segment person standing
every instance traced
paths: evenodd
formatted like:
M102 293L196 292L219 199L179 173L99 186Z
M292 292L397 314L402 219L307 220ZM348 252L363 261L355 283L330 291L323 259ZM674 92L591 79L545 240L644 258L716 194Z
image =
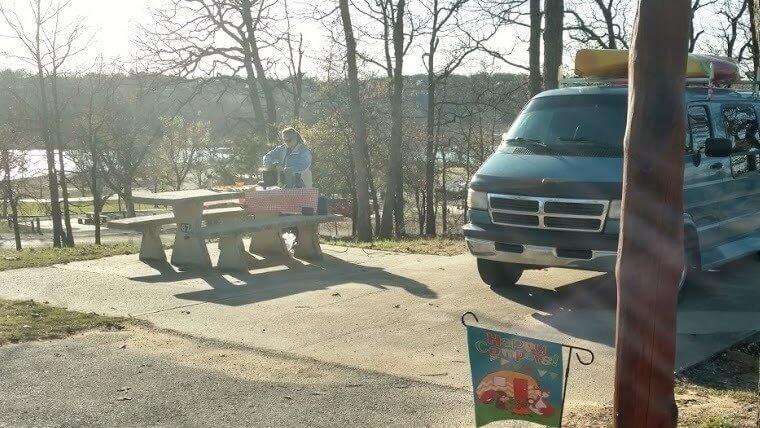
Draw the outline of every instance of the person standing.
M288 188L309 188L313 187L312 174L311 170L312 154L310 149L305 143L300 133L293 128L289 127L280 132L281 139L283 143L267 153L263 158L264 168L269 169L276 167L283 178L283 187Z

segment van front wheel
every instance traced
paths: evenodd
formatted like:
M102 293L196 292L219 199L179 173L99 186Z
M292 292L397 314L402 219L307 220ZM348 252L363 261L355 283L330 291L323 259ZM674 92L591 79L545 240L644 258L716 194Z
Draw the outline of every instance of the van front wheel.
M477 259L477 263L478 271L483 282L493 287L510 287L515 285L524 271L523 267L517 265L505 263L484 259Z

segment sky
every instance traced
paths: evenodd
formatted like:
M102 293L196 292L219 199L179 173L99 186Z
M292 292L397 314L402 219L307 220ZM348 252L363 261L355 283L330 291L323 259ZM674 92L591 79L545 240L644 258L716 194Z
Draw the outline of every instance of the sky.
M120 57L128 58L135 49L131 41L137 33L140 23L150 23L147 8L152 0L71 0L67 17L77 16L82 17L90 34L95 34L92 42L80 60L84 62L90 62L102 53L105 58ZM4 6L16 5L14 9L22 17L30 11L27 0L1 0ZM0 57L0 66L15 68L29 68L19 61ZM2 50L11 49L18 43L5 39L2 44ZM0 22L0 34L5 35L9 34L9 30L4 22Z

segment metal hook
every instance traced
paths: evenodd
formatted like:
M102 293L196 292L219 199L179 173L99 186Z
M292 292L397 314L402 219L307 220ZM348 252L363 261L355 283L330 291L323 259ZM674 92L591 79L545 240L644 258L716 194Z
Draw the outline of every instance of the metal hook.
M461 316L461 322L464 326L468 326L467 325L465 321L465 317L468 315L471 315L475 320L475 321L479 323L479 321L476 315L472 312L468 312L470 311L466 312Z
M587 366L593 363L595 359L595 355L594 354L591 350L585 348L573 347L569 347L572 349L576 351L575 356L576 356L577 361L581 364ZM585 351L590 356L590 360L586 361L582 360L579 353L577 351Z

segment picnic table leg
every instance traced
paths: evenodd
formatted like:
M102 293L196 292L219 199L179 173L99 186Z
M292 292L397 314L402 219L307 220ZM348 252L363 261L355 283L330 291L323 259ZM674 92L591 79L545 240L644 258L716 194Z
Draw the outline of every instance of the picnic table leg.
M203 204L190 202L186 203L180 203L173 206L173 210L177 227L171 261L172 264L183 267L188 267L211 268L211 262L205 242L204 238L200 235L201 228Z
M232 235L226 235L221 237L219 243L220 253L217 266L219 270L244 271L248 271L251 259L251 255L245 251L245 249L241 234L236 234Z
M294 248L295 256L300 259L322 260L323 256L319 241L318 224L307 224L298 226L298 233L297 242Z
M264 230L253 233L250 244L249 249L251 253L260 255L269 258L286 258L291 259L292 255L283 237L280 229L272 229L270 230ZM275 217L280 215L277 213L258 213L254 215L256 219Z
M161 225L146 225L143 230L139 259L143 261L153 260L166 261L166 256L160 237Z

